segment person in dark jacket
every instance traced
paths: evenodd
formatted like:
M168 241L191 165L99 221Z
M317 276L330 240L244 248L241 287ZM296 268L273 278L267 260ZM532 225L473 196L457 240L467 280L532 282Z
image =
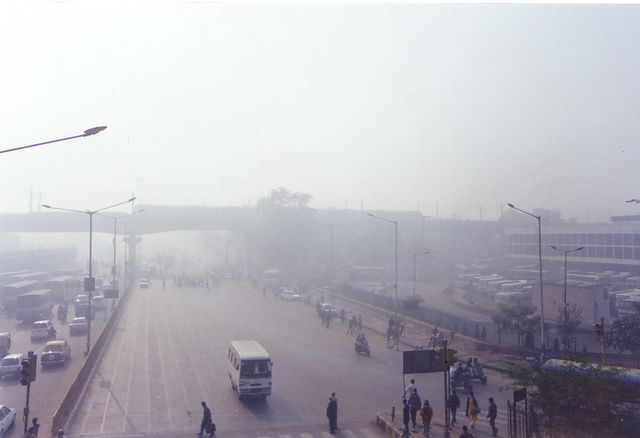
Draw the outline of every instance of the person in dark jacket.
M456 421L456 414L457 410L460 406L460 400L458 395L457 394L455 389L453 389L452 393L451 393L447 402L447 404L451 414L451 426L453 427Z
M329 398L329 402L326 411L326 415L329 421L330 434L335 434L337 427L337 399L334 391Z
M489 398L488 400L489 402L488 413L487 417L492 430L492 437L496 437L498 433L498 429L495 425L495 421L497 416L497 406L494 402L494 398Z
M410 407L410 413L413 430L417 431L416 419L417 413L420 409L422 405L420 397L417 392L415 388L409 398L408 403Z
M196 435L200 436L203 436L203 433L208 426L212 424L212 415L210 410L207 406L205 402L204 401L200 403L203 407L203 418L201 424L201 429L199 433Z

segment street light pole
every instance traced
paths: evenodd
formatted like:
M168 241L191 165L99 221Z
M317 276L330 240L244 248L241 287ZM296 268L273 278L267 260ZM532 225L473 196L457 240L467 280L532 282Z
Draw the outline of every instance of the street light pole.
M415 297L416 293L416 258L419 256L429 254L429 253L430 252L426 251L418 254L414 254L413 259L413 294Z
M106 126L99 126L101 127L96 127L85 130L83 134L73 136L55 140L48 141L30 145L19 147L14 148L6 150L0 151L0 154L34 147L63 141L72 139L94 135L106 129Z
M89 243L89 273L88 286L85 282L85 290L88 294L87 321L87 347L86 354L90 353L91 317L91 305L92 293L95 289L95 281L92 276L92 241L93 219L94 214L108 209L134 201L137 198L133 197L128 200L93 211L86 210L86 211L63 208L55 207L43 204L42 206L48 209L80 213L89 215L90 221L90 228L89 232L90 236Z
M563 311L564 315L565 331L568 323L567 295L567 258L568 254L572 252L576 252L585 248L583 247L567 250L562 250L553 245L550 245L551 248L557 251L564 253L564 288L563 299L564 309Z
M116 270L116 251L117 229L117 220L135 215L144 211L144 209L139 210L139 211L129 214L117 217L114 217L106 215L100 215L114 220L114 225L113 248L113 259L112 274L111 289L116 289L116 283L117 279ZM112 302L112 309L115 302L115 297Z
M394 224L395 228L395 283L394 287L395 291L395 312L396 318L398 313L398 223L399 222L384 218L368 213L368 216L384 221Z
M541 227L541 216L535 215L531 213L521 209L514 206L514 204L508 203L507 205L511 208L527 215L534 218L538 221L538 230L539 262L539 271L540 293L540 303L541 325L540 331L541 335L542 358L546 355L546 344L544 326L544 312L543 289L543 280L542 257L542 250Z

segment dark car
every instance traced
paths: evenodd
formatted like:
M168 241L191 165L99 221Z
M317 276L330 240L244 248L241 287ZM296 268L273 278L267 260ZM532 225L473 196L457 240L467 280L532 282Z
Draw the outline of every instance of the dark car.
M70 335L73 335L86 333L87 329L87 319L84 317L75 317L71 322L69 326L69 329Z
M95 317L96 310L92 305L91 308L91 313L90 317L88 314L89 310L89 305L87 304L80 304L76 306L75 313L75 317L82 317L89 318L89 317L93 320Z

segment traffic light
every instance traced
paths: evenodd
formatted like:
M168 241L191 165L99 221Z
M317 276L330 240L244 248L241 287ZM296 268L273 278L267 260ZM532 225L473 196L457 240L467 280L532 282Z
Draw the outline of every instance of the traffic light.
M30 370L31 371L30 380L32 382L36 381L37 363L38 365L37 359L38 355L34 355L29 358L29 359L31 363Z
M31 381L31 373L32 375L31 367L31 363L30 359L26 359L21 362L22 367L20 384L24 386L28 385Z
M596 341L600 343L603 342L604 334L604 328L602 324L598 323L594 324L593 323L594 332L596 339Z
M37 356L33 355L22 361L21 366L22 364L21 377L20 383L25 386L32 382L36 380L37 362Z
M442 364L451 367L456 362L455 355L458 351L455 349L448 348L446 358L444 358L444 349L439 347L439 348L434 349L435 354L438 361Z

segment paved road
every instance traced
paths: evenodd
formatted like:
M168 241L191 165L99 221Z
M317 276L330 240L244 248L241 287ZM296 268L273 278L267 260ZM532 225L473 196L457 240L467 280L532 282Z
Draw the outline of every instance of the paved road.
M380 432L372 425L377 413L395 406L399 409L403 385L402 352L386 348L386 339L365 328L372 348L372 357L358 356L353 349L354 335L347 335L345 326L335 323L328 329L320 325L314 307L262 297L262 291L253 289L245 282L227 282L208 291L203 288L181 288L168 284L164 290L156 280L150 289L134 289L110 344L92 382L71 431L73 437L193 436L199 429L201 414L200 401L206 401L212 409L220 437L326 437L328 426L324 413L330 391L337 391L339 403L339 424L341 436L379 436ZM231 389L226 367L228 342L235 339L256 339L270 351L274 364L274 392L265 403L242 403ZM431 398L437 416L442 414L442 374L415 375L423 397ZM490 384L477 390L481 406L489 393L500 401L502 381L498 375L489 372Z
M51 419L78 371L84 362L86 347L86 335L70 336L68 330L68 323L63 324L52 318L55 327L58 333L58 339L64 338L69 341L72 350L70 363L59 366L43 368L38 363L37 380L31 384L30 409L30 418L38 417L42 431L51 431ZM22 415L26 399L26 386L20 385L19 379L7 378L0 380L0 403L16 409L17 413L16 426L7 432L5 436L10 438L21 437L24 429ZM38 355L38 362L42 354L45 342L31 342L30 337L31 323L24 323L8 317L4 313L0 318L0 332L9 331L12 335L12 345L10 353L25 353L32 351ZM98 311L95 318L92 322L92 329L91 340L93 344L101 332L104 326L105 311ZM73 316L73 310L71 309L69 321ZM107 310L107 317L111 311Z

